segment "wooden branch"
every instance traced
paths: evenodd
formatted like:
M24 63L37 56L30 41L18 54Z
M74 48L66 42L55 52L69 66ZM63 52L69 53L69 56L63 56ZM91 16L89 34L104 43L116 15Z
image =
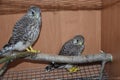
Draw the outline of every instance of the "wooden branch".
M74 64L79 63L88 63L95 62L99 61L104 62L112 61L112 56L111 54L107 54L103 52L102 52L98 54L87 55L81 56L66 56L54 55L50 55L43 53L37 53L39 54L35 53L21 52L13 52L12 55L8 54L11 56L5 55L3 56L7 56L1 59L0 60L0 64L5 62L5 63L1 69L0 70L0 76L4 74L3 73L7 70L7 68L10 62L14 60L19 58L23 58L32 60L43 61L55 62L60 63L70 63ZM104 64L101 70L101 74L100 79L102 78L102 74L105 64Z
M0 76L2 76L5 72L7 70L8 66L10 63L10 61L9 61L5 62L5 63L2 67L1 69L0 67Z
M103 61L101 67L99 80L102 80L104 72L104 68L106 63L106 61Z
M36 54L38 55L31 57L33 58L29 58L29 57L25 59L37 60L40 61L38 60L43 61L48 61L50 62L54 61L52 62L63 63L73 63L71 64L80 63L88 63L102 61L107 61L107 62L112 60L112 55L110 54L101 53L97 54L92 54L88 55L76 56L63 56L55 55L41 54Z
M0 62L1 63L12 60L23 57L23 58L33 60L41 61L45 61L52 62L53 61L59 63L73 63L71 64L80 63L89 63L93 62L104 61L109 62L107 61L112 61L112 55L111 54L107 54L103 52L101 52L97 54L84 55L80 56L65 56L55 55L51 55L43 53L37 53L39 54L24 52L14 52L14 55L10 56L8 56L4 58L1 59Z
M13 52L15 53L11 53L13 54L9 56L9 54L5 55L7 54L3 55L4 57L5 58L0 59L0 64L5 62L14 60L15 59L22 58L29 57L33 55L34 55L36 54L25 52ZM6 56L7 57L5 57L5 56Z
M0 3L0 14L8 14L19 13L26 12L26 11L28 8L29 7L32 5L36 5L40 7L42 10L43 11L48 11L63 10L100 10L102 7L102 1L100 0L1 0Z

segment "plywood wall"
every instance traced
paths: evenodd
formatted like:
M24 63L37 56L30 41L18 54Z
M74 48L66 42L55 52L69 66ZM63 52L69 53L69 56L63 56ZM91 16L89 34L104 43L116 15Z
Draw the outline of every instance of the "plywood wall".
M109 6L106 8L102 10L102 26L101 30L102 34L101 40L102 46L101 44L102 50L105 50L103 51L108 52L112 54L113 56L113 62L108 64L107 68L106 68L108 72L110 77L111 77L112 80L116 80L120 79L120 3L116 3L112 6ZM104 4L109 4L113 2L113 0L103 0ZM116 0L114 1L118 1L120 0Z
M60 48L61 48L65 41L69 40L71 38L76 35L81 34L85 37L85 50L83 54L94 53L98 53L101 48L101 11L94 10L92 11L66 11L48 12L43 12L42 15L42 28L40 36L34 47L35 49L39 49L42 52L55 54L59 52ZM13 27L15 23L23 14L16 14L12 15L4 15L0 16L0 49L7 42L11 34L12 30ZM35 62L33 63L30 62L32 61L23 61L19 60L19 61L14 62L10 65L14 67L10 67L13 68L16 70L21 69L39 67L44 65L46 64L39 64ZM16 66L15 64L17 64L17 68Z

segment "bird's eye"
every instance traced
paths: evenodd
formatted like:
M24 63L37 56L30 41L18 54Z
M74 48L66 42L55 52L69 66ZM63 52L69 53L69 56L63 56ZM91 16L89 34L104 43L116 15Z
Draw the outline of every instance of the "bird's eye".
M79 40L75 40L78 42L79 42Z
M34 12L32 10L32 16L34 16Z

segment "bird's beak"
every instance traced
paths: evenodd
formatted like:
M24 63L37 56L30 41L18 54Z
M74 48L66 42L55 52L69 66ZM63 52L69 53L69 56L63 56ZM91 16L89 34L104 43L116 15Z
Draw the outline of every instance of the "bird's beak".
M82 42L77 43L80 45L82 45Z
M35 14L36 19L37 17L37 15Z
M36 14L33 15L35 16L33 17L38 18L38 15Z

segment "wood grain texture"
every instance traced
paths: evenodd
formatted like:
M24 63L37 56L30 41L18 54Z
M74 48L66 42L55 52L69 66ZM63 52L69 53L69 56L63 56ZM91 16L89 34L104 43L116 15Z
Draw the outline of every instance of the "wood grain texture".
M20 13L25 12L28 8L29 7L32 5L36 5L40 7L42 10L43 11L48 11L63 10L100 10L102 8L102 4L101 0L0 0L0 14L5 14Z
M109 64L108 64L107 68L106 68L109 74L111 80L116 80L120 78L120 70L119 72L120 64L120 3L117 4L112 6L108 8L103 9L102 12L102 29L101 27L102 31L101 29L102 33L102 38L101 36L102 41L101 39L102 43L101 41L102 45L100 46L102 46L102 50L105 50L103 51L108 52L112 54L113 56L113 62ZM106 4L109 2L104 1L104 4Z
M120 0L102 0L102 3L103 9L106 8L108 8L112 6L116 5L120 3Z
M95 10L93 11L65 11L47 12L42 12L42 28L40 36L38 40L34 46L34 48L40 50L41 52L48 53L52 53L54 54L59 52L60 50L60 49L65 42L76 35L81 34L85 37L85 47L86 45L83 55L85 54L92 53L98 53L101 48L101 12L99 11L95 11ZM0 49L7 42L11 34L13 26L18 19L25 14L14 14L12 15L1 15L0 18ZM29 68L29 69L39 67L44 67L46 64L42 62L39 64L36 62L32 62L29 60L24 61L20 60L14 62L10 65L11 69L10 70L24 69Z

